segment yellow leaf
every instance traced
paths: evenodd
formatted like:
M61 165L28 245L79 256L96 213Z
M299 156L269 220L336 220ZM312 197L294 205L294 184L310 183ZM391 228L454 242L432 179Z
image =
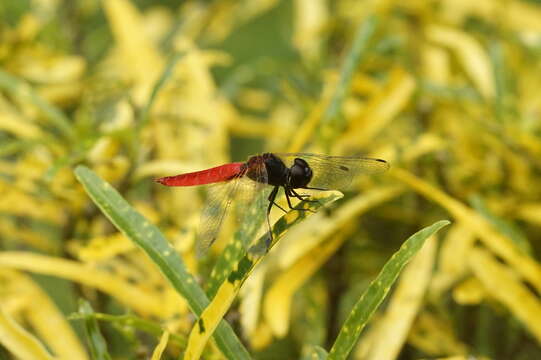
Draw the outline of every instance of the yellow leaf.
M260 137L267 136L274 130L268 122L259 120L259 119L248 116L239 116L234 119L235 120L230 122L229 127L232 133L237 136L252 137Z
M0 201L0 211L10 214L20 216L26 216L37 219L45 220L57 224L61 224L65 218L65 211L53 201L43 201L38 198L25 193L19 190L11 184L7 184L0 180L0 192L2 194L2 201Z
M453 290L453 298L458 304L465 305L475 305L480 303L484 299L485 295L485 291L480 282L477 278L471 277L458 284Z
M449 48L454 52L466 73L471 79L478 90L485 98L492 98L495 93L495 84L491 65L488 56L478 41L469 35L461 31L454 28L435 25L431 25L426 28L426 34L428 39L438 44Z
M107 272L90 267L73 261L25 252L8 251L0 252L0 266L29 271L54 276L81 283L88 286L94 287L115 297L127 306L142 314L166 317L167 315L164 310L161 301L156 294L145 291L134 285Z
M249 278L244 283L240 291L241 301L239 309L241 316L240 322L243 330L243 334L244 334L251 339L257 328L260 311L260 305L263 291L263 287L268 267L266 261L262 261L254 270Z
M467 257L469 252L473 247L476 239L469 228L459 223L451 226L445 238L442 243L440 251L438 271L434 276L432 281L431 288L433 295L437 298L463 276L468 270Z
M242 3L243 9L238 13L243 21L247 21L252 18L270 10L276 6L280 3L276 0L254 0L248 2Z
M272 332L269 326L263 321L259 325L255 332L251 338L251 345L254 350L259 350L263 349L269 345L273 339Z
M278 257L282 267L288 267L276 280L265 296L263 314L266 321L276 336L281 337L286 336L289 326L291 304L294 294L328 259L341 245L349 233L344 229L350 220L370 209L399 195L402 189L392 187L378 188L358 196L343 205L330 216L312 216L317 220L308 219L306 222L309 228L299 226L294 234L289 236L296 241L285 241L281 244L288 244L287 250L273 255ZM292 248L304 243L298 250ZM309 239L307 243L303 238ZM322 241L330 237L328 241Z
M520 281L511 270L499 262L487 251L480 248L477 248L470 252L469 261L470 266L475 276L480 280L488 294L506 306L511 312L517 318L526 326L534 337L541 343L541 303L538 298L525 286Z
M165 160L155 160L147 162L138 167L136 171L134 176L138 179L149 176L153 176L155 177L190 172L197 168L198 165L196 164L184 161L164 159Z
M290 241L286 238L284 242L279 243L273 255L277 257L277 260L281 268L287 268L300 259L307 256L312 256L312 251L316 251L319 245L322 241L335 234L338 230L357 217L375 207L398 196L403 192L403 188L392 186L386 186L372 189L349 200L345 203L330 216L325 216L317 214L303 223L291 229L286 236L292 241Z
M73 251L77 258L84 262L96 262L105 260L126 252L135 249L135 245L130 241L121 233L115 233L107 236L100 236L93 238L82 247L78 247Z
M27 228L22 228L16 225L16 221L12 221L11 219L7 218L0 218L0 235L1 233L5 240L10 238L20 242L20 243L28 245L33 248L41 250L45 252L53 252L58 249L56 244L55 244L49 239L43 236L44 235Z
M323 38L322 33L328 21L328 13L326 0L295 0L295 28L293 38L293 42L298 49L300 54L310 60L316 60L320 55L321 46Z
M401 68L396 68L391 71L389 83L382 89L380 93L372 98L367 105L366 110L360 114L358 118L350 119L351 127L340 140L333 152L338 154L346 152L348 148L357 148L365 144L373 138L395 118L404 108L413 94L416 87L415 79L411 75Z
M474 211L430 184L415 176L405 170L397 168L392 168L389 174L426 197L437 203L448 211L448 212L482 240L485 245L508 262L512 266L527 280L537 289L541 292L541 266L533 259L520 251L514 243L506 236L496 231L490 223Z
M468 17L474 16L479 17L488 22L493 22L498 18L511 30L525 33L530 32L535 32L539 33L541 30L541 24L539 20L541 17L541 10L535 4L521 1L504 1L504 2L489 0L479 0L475 1L463 0L445 0L441 2L441 11L444 16L457 23L462 23Z
M342 229L342 232L308 253L298 261L279 277L268 291L265 297L263 314L274 335L278 337L283 337L287 334L289 327L291 305L295 293L328 259L338 248L342 244L349 232Z
M164 331L160 339L159 343L154 350L152 355L151 360L160 360L162 355L164 351L167 346L168 340L170 335L168 331Z
M0 111L0 130L8 132L20 138L34 139L39 138L44 136L40 128L26 121L23 117L16 114Z
M534 224L541 225L541 203L525 203L527 204L522 204L518 207L517 212L519 217Z
M32 82L43 84L63 84L73 82L80 79L86 70L86 63L83 57L77 56L72 56L60 55L41 47L38 46L25 49L17 53L9 68L12 72Z
M90 161L97 164L101 162L105 162L117 154L119 150L119 146L118 142L111 137L105 136L100 138L95 142L93 146L89 151L87 156Z
M222 284L219 288L213 300L206 308L195 324L190 333L188 340L188 345L185 351L184 360L195 360L199 359L204 348L207 344L209 338L216 328L224 315L231 305L239 289L235 284L226 280Z
M37 93L49 102L60 106L65 107L76 104L79 100L81 96L84 89L82 82L74 82L70 83L54 84L49 84L39 88Z
M421 57L423 64L422 66L424 73L426 79L435 83L443 85L447 85L450 77L450 61L448 53L440 47L431 45L426 45L422 47Z
M134 96L135 102L139 105L143 105L148 98L152 87L163 69L164 61L156 46L149 37L145 31L144 20L136 7L128 0L103 0L102 3L113 33L119 51L118 55L122 66L123 75L129 76L136 84L134 91Z
M443 354L466 354L468 350L466 345L461 343L454 335L451 322L439 318L434 315L427 312L422 312L417 318L409 336L408 342L425 353L435 356L440 356Z
M18 358L22 360L54 360L54 358L49 354L45 348L37 339L18 324L0 308L0 343L9 351Z
M260 111L264 111L268 109L271 104L272 98L268 92L262 90L246 88L242 89L238 95L238 100L240 105L249 109Z
M328 92L324 92L324 96L323 96L321 101L314 106L308 115L301 123L297 130L295 135L291 141L291 143L288 148L288 152L296 152L300 151L313 135L318 126L325 108L327 107L330 97Z
M69 360L74 359L83 360L88 359L84 347L80 342L73 329L63 314L49 297L30 277L15 271L8 271L4 269L4 276L13 294L23 297L27 299L25 306L24 313L27 323L40 337L58 358L62 360Z

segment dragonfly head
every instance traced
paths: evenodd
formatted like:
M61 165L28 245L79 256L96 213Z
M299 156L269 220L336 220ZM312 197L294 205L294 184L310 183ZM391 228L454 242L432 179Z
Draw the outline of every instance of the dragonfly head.
M292 188L301 188L307 186L312 179L313 173L310 167L306 161L300 158L295 158L294 163L290 168L289 171L288 185Z

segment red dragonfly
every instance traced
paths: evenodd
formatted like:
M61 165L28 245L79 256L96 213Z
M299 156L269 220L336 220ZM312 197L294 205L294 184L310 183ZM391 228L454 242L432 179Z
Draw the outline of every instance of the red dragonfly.
M286 212L288 212L274 201L279 191L282 187L290 210L307 210L293 207L291 202L291 198L308 201L309 195L297 193L296 189L322 190L329 190L333 189L342 190L348 187L356 176L363 174L373 174L380 173L388 169L389 165L385 160L372 158L358 157L332 156L307 153L263 153L265 154L252 156L245 162L230 163L204 170L156 179L160 183L167 186L191 186L217 183L226 186L221 186L221 193L215 196L210 196L202 213L201 223L198 232L198 253L203 255L216 239L227 210L232 201L243 201L247 208L262 191L269 192L266 205L266 215L269 232L268 245L272 239L272 233L270 227L269 214L273 205Z

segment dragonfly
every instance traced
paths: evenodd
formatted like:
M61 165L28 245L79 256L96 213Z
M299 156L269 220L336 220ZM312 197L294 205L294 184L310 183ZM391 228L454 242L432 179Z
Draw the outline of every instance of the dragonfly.
M202 212L197 238L197 252L199 256L204 255L217 238L226 213L234 201L238 202L237 209L246 209L252 206L256 198L265 199L266 204L261 205L267 208L259 211L265 211L268 230L267 245L273 242L270 221L270 213L273 205L287 213L288 211L278 204L276 200L279 190L283 189L289 210L313 211L309 209L293 207L291 198L307 201L312 201L309 194L300 194L306 190L346 190L360 174L379 174L389 169L389 163L383 159L353 156L336 156L308 153L266 153L252 156L245 162L234 162L203 170L155 179L155 181L166 186L178 186L182 187L212 184L220 189L209 196Z

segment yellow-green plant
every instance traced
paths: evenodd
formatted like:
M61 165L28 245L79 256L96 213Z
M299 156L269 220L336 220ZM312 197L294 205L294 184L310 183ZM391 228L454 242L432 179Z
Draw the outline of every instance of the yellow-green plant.
M0 20L0 358L45 359L134 358L275 359L322 358L387 359L481 358L522 360L541 358L541 266L539 260L541 133L539 90L541 86L541 6L533 0L367 2L352 0L153 1L143 0L65 1L1 1ZM241 244L257 244L260 214L253 214L242 225L226 218L219 239L205 258L198 258L194 250L201 208L216 188L162 188L152 178L204 169L267 151L362 155L387 159L392 167L386 174L358 179L347 192L313 192L320 202L298 204L317 212L271 212L275 240L269 253L247 252Z

